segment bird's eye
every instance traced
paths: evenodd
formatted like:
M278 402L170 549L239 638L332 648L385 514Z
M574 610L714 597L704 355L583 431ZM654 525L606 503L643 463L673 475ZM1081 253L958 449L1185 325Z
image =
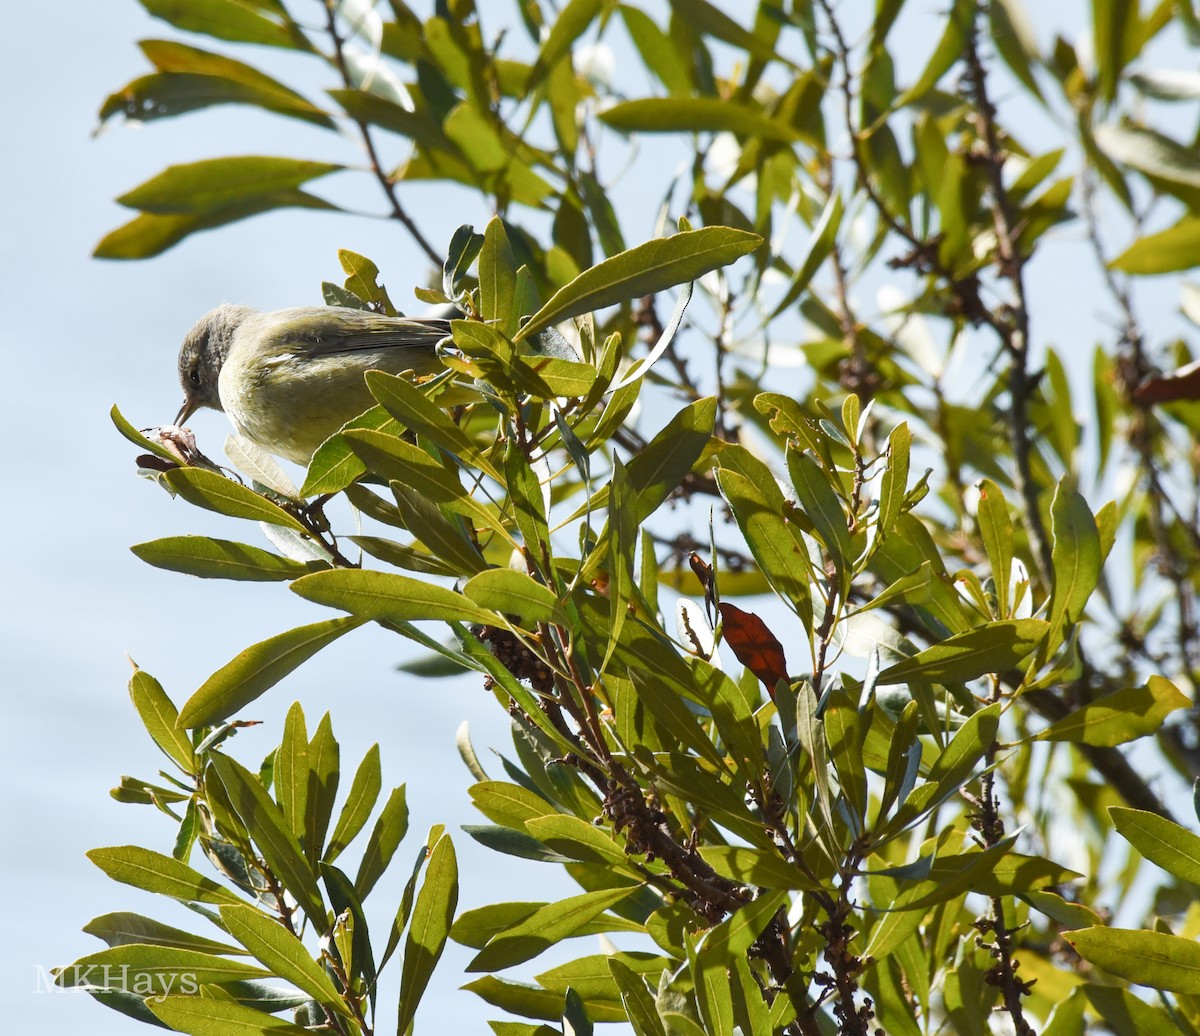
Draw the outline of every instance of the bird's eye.
M189 378L194 385L199 385L201 381L198 368L192 368L189 374Z

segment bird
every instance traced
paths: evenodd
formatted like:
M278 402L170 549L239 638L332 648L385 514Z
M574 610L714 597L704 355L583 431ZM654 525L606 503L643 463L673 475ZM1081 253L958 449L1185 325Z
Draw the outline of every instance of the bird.
M409 318L338 306L297 307L265 312L244 305L224 304L205 314L188 332L179 351L178 372L185 399L174 422L179 427L202 407L223 411L240 434L282 458L307 466L316 448L345 424L375 405L363 375L369 370L426 375L445 370L436 352L437 344L450 335L450 320L438 318Z

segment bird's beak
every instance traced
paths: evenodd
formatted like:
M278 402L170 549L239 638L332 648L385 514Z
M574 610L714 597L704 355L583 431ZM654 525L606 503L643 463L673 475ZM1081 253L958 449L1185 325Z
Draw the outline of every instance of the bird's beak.
M184 422L199 409L198 404L189 398L184 401L174 422L175 426L182 427Z

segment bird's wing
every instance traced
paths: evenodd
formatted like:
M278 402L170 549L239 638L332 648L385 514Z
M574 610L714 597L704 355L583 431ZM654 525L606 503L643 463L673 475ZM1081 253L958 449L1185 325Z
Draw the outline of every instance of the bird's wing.
M286 317L273 323L269 333L279 349L288 349L310 357L392 349L412 349L432 351L436 344L450 334L449 320L394 317L337 307L312 307L307 309L290 311Z

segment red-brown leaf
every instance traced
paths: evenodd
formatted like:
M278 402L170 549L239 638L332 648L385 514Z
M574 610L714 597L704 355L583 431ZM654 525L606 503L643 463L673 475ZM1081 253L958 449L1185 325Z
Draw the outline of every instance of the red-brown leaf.
M719 606L722 619L723 636L739 661L761 681L773 697L777 680L788 680L787 664L783 646L760 617L723 601Z

